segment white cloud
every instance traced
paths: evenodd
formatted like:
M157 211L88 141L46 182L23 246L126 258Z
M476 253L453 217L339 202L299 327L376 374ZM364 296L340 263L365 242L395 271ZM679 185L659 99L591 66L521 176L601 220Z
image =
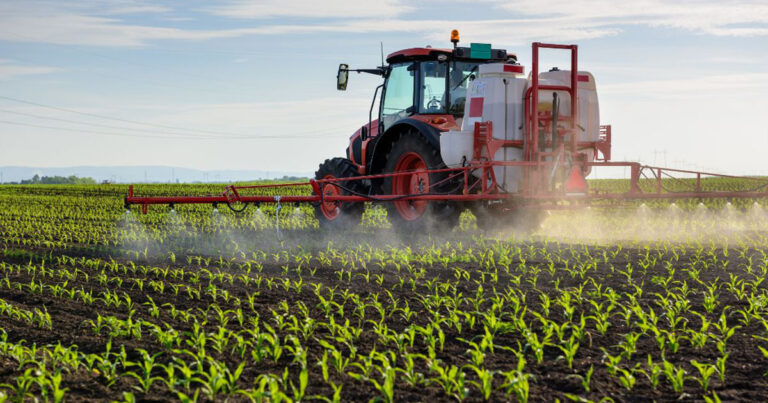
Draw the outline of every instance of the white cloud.
M721 36L753 36L768 35L768 4L764 1L736 0L729 1L699 0L668 1L662 0L544 0L533 2L521 0L512 0L500 3L499 7L514 14L535 17L559 16L565 25L574 26L585 23L590 25L607 26L630 25L662 26L683 29L699 33Z
M58 71L60 70L56 67L42 66L34 66L17 64L13 61L6 59L0 59L0 79L6 79L18 76L42 74L46 74Z
M332 0L321 2L314 0L296 0L286 5L283 0L234 1L207 11L233 18L262 18L257 25L243 28L197 30L124 23L116 14L127 13L166 13L167 8L136 0L113 2L86 0L75 5L33 1L0 3L0 40L117 47L143 46L157 40L205 40L256 35L312 34L323 33L412 33L423 39L444 43L446 32L457 27L466 38L501 45L517 45L533 41L576 41L618 35L626 25L665 26L714 36L768 36L768 3L739 0L724 3L711 0L694 0L670 3L660 0L545 0L534 2L516 0L500 2L480 0L480 5L490 10L495 19L477 20L456 18L452 20L426 19L405 20L400 16L417 10L398 0L368 0L362 1ZM284 24L268 20L275 17L308 17L313 23ZM431 6L420 3L425 9Z
M413 10L413 8L405 5L400 0L327 0L323 1L313 0L236 0L210 10L215 14L235 18L301 17L320 18L343 18L372 17L387 18L396 16Z
M455 27L478 41L490 41L501 44L521 44L535 40L579 40L616 34L619 30L612 28L603 28L587 25L578 27L558 25L555 20L532 20L514 19L474 21L453 20L351 19L331 24L269 24L246 28L211 30L193 30L126 24L117 18L80 14L68 9L50 8L45 18L40 18L36 8L22 6L12 7L5 5L11 12L5 12L0 4L0 40L49 43L65 45L81 45L123 47L145 46L149 41L164 40L202 40L239 37L250 35L272 35L322 33L377 33L408 32L420 35L424 38L445 42L445 34Z
M696 77L688 79L652 80L600 85L598 90L603 94L644 95L666 97L670 98L687 97L694 93L694 95L710 92L723 91L768 89L768 73L745 73L741 74L716 75Z
M196 18L188 17L165 17L162 19L169 21L179 22L186 21L194 21L195 19Z
M117 15L124 14L149 14L166 13L173 10L169 7L159 5L150 0L81 0L68 4L43 0L37 0L36 2L47 7L64 6L74 10L88 14L93 13Z
M121 14L136 14L159 13L163 13L171 11L171 9L167 7L160 6L146 5L127 5L120 7L116 7L108 11L108 14L112 14L116 15Z
M139 13L144 14L166 12L167 8L130 0L108 2L92 0L71 4L60 2L34 1L14 2L0 2L0 40L73 45L110 46L120 47L145 45L149 40L164 39L203 39L230 36L234 35L225 31L199 31L131 24L126 24L113 15Z

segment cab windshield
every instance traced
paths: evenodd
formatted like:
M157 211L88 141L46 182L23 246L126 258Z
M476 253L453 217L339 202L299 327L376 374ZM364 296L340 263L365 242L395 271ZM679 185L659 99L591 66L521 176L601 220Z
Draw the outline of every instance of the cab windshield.
M463 116L466 95L469 84L477 75L478 62L454 61L447 62L435 61L421 62L420 74L421 90L419 113L426 114L451 114L458 118Z
M387 79L385 89L384 98L381 111L381 119L385 130L399 120L409 116L414 112L414 62L396 64L392 66Z

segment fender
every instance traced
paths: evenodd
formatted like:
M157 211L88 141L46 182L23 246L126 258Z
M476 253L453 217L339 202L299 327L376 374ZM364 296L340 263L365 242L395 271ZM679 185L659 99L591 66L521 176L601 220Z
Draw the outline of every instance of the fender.
M385 159L395 139L401 134L405 132L415 130L423 137L434 147L438 150L440 149L440 135L441 131L433 126L413 118L406 118L399 121L386 130L383 134L377 137L367 171L371 174L377 174L381 172L385 164Z

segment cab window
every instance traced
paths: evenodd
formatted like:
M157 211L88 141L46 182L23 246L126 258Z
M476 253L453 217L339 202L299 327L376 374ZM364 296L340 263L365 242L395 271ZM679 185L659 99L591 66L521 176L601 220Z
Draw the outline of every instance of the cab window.
M447 62L429 61L421 63L421 92L420 113L427 114L445 114L447 102L446 95L446 84Z
M451 63L449 77L450 104L448 108L448 112L456 117L463 117L465 102L469 85L474 78L477 77L478 63L474 62L467 62L457 61Z
M386 82L386 90L381 110L382 118L381 120L385 130L399 120L407 117L413 114L414 108L414 72L413 63L401 63L392 66Z

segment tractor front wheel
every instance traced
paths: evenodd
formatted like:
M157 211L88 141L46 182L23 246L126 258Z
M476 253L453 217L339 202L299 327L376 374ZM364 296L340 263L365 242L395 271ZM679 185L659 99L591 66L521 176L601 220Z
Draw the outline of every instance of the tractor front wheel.
M315 208L315 215L322 228L355 226L360 223L365 205L361 202L343 202L322 200ZM321 164L315 174L315 180L323 180L359 176L355 166L351 161L345 158L331 158ZM332 196L368 194L366 187L359 181L352 180L336 182L321 183L321 190L324 197Z

